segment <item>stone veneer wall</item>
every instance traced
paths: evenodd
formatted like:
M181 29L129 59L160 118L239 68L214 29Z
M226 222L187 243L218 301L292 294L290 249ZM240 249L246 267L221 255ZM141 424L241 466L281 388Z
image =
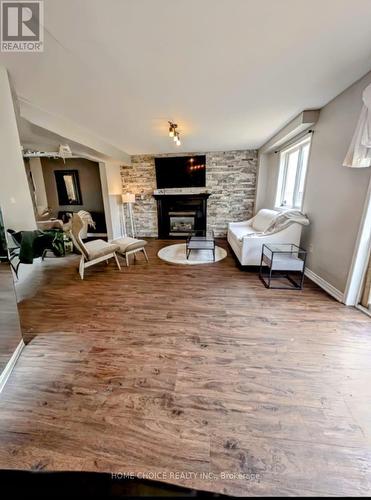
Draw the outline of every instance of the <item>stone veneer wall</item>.
M223 238L226 234L228 222L247 220L253 215L256 185L257 163L257 150L238 150L223 152L206 152L206 187L211 193L208 202L207 224L209 229L213 229L216 236ZM153 192L156 188L154 155L134 155L132 159L132 166L121 166L123 192L132 192L136 194L136 202L133 207L137 236L148 237L157 237L157 204L153 196ZM190 156L203 153L155 155L158 156Z

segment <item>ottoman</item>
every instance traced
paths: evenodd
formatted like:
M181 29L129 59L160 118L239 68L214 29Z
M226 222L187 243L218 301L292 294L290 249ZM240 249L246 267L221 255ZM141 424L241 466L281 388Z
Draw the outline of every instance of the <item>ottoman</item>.
M147 241L130 237L124 237L113 240L112 242L120 247L116 252L125 257L127 266L129 266L129 254L133 254L135 259L135 254L138 252L142 252L144 255L147 262L148 262L148 257L144 247L147 245Z

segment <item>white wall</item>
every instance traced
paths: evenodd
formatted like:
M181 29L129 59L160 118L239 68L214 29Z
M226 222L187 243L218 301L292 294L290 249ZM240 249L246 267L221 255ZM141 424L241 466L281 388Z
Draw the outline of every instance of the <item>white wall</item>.
M33 182L35 189L35 198L36 206L40 214L43 209L48 207L47 193L46 192L43 172L42 168L41 159L39 158L29 158L29 165L32 176Z
M18 230L31 230L36 229L36 224L32 202L22 155L13 102L7 71L4 67L0 66L0 173L1 177L0 184L0 203L3 213L6 227Z
M311 225L303 230L302 247L313 250L308 254L307 266L311 271L341 292L345 290L371 175L371 168L361 169L352 169L341 166L353 135L362 105L362 90L371 83L371 73L369 73L321 109L319 120L315 125L308 167L303 209L311 221ZM259 207L273 208L279 163L279 155L272 153L262 157L259 176L258 197Z
M116 238L120 238L123 234L122 225L122 205L121 201L122 185L120 167L120 163L113 161L108 161L99 163L103 198L106 219L108 239L111 240Z

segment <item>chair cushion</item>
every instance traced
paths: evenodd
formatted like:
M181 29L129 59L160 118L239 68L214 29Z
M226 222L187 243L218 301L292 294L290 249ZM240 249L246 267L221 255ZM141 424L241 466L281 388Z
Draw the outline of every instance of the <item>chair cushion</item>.
M116 243L119 247L118 251L123 254L130 251L143 248L147 243L147 241L130 237L125 237L114 240L112 243Z
M88 253L89 260L93 260L104 256L119 250L119 246L113 243L109 243L101 239L96 239L98 240L93 240L85 243L85 247Z
M228 233L232 234L236 239L237 240L241 241L244 236L255 233L256 232L246 221L246 224L244 224L236 223L238 224L230 223L228 229Z
M256 230L257 231L262 232L266 231L271 224L274 219L278 216L279 212L278 212L274 210L265 209L261 209L256 215L253 219L252 224L252 228Z

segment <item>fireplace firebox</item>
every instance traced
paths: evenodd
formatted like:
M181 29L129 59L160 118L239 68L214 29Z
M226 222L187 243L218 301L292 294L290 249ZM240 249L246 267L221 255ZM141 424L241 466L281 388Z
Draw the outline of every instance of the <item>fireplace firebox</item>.
M206 230L207 204L207 199L210 193L202 193L198 194L154 194L157 201L158 223L158 234L159 238L185 238L191 232L197 230Z
M170 224L169 236L182 236L189 233L195 229L195 222L196 212L192 211L187 211L183 212L169 212Z

